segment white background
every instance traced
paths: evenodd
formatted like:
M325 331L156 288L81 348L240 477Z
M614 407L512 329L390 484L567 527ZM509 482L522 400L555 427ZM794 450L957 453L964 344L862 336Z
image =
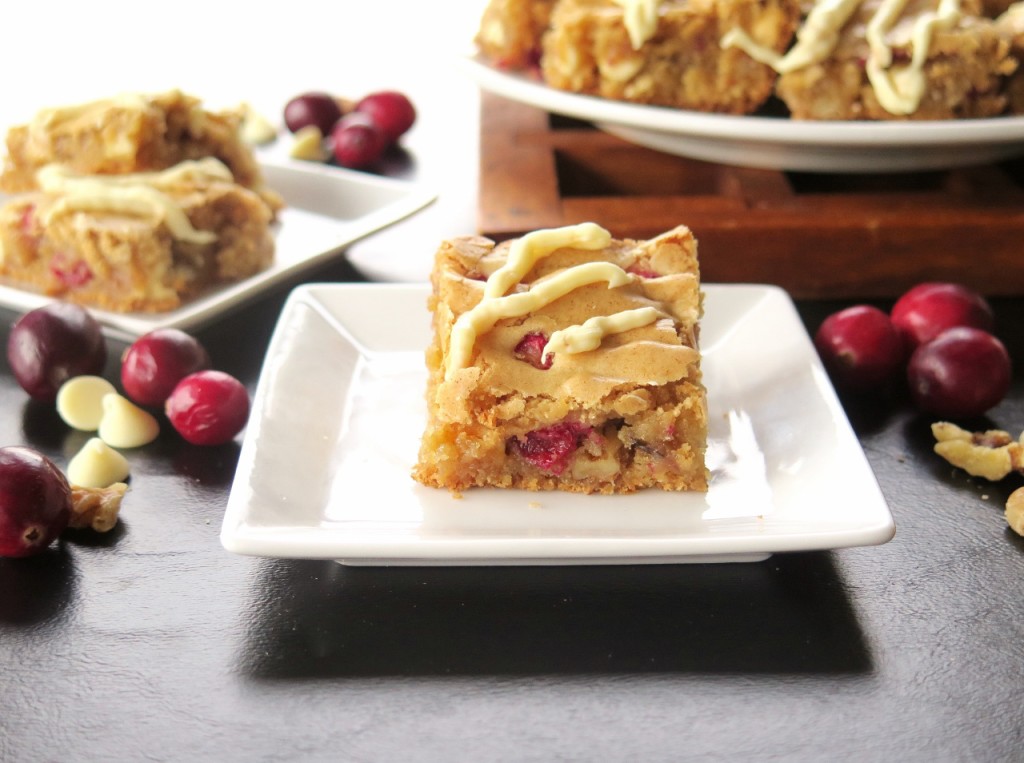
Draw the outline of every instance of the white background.
M431 255L441 237L474 232L478 152L478 90L454 69L453 59L470 51L483 0L428 2L413 0L319 2L292 0L272 4L185 0L160 4L119 0L96 0L78 3L21 2L5 4L4 41L0 48L0 129L29 120L39 109L131 92L154 92L177 87L216 108L248 102L274 123L280 123L282 107L290 97L307 90L322 90L353 98L381 88L405 90L415 102L419 121L403 141L414 159L410 176L439 188L442 198L426 212L351 249L352 260L375 263L385 280L425 280Z

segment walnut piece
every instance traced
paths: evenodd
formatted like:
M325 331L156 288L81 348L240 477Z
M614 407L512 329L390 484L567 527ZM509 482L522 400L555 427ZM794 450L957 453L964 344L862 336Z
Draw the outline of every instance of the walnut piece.
M83 528L90 527L97 532L107 532L116 525L121 504L127 489L127 483L119 482L103 488L94 488L72 485L72 513L69 528Z
M937 422L932 425L932 433L936 440L934 451L951 464L966 471L973 476L982 477L991 481L1001 480L1013 471L1024 473L1024 434L1016 441L1007 431L993 430L972 433L948 422Z
M1005 510L1005 516L1008 524L1011 529L1018 534L1024 536L1024 486L1013 491L1007 499Z

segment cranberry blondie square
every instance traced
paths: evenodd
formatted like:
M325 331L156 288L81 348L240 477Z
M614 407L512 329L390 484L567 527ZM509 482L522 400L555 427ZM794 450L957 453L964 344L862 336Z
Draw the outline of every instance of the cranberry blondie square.
M260 195L234 182L229 168L214 158L185 162L159 172L112 175L82 175L59 165L48 165L35 174L40 190L17 196L0 208L0 282L82 304L120 312L170 310L210 285L245 278L268 267L274 257L273 210Z
M185 161L212 157L218 159L229 168L235 182L264 194L271 205L280 206L279 198L264 189L261 170L250 148L240 137L242 110L215 112L204 109L197 98L174 90L154 95L128 94L92 102L41 110L29 123L10 128L6 140L7 153L0 179L0 190L9 193L36 190L36 171L49 164L62 164L81 174L120 174L163 170Z
M626 493L645 488L706 491L707 414L697 338L702 306L696 241L688 228L681 226L648 241L617 240L593 222L533 233L500 245L479 236L444 241L436 255L429 306L433 313L434 338L426 353L428 419L413 477L421 483L457 492L476 486L597 493Z

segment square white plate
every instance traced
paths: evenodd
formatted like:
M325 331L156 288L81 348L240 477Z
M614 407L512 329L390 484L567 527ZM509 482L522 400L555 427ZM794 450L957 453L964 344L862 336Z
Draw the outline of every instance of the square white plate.
M276 248L274 261L268 269L242 281L216 288L189 301L176 310L160 313L117 313L89 308L95 317L112 332L134 337L160 327L195 329L283 281L342 253L345 247L416 212L434 201L436 193L417 184L361 172L303 162L284 160L279 163L262 163L266 185L282 195L287 205L281 212L274 231ZM53 300L49 297L0 284L0 305L20 311L31 310ZM0 204L8 198L0 193Z
M222 543L229 551L258 556L329 559L365 565L653 563L762 560L774 552L880 544L893 537L894 522L871 470L788 295L774 286L707 285L701 337L710 415L708 462L712 477L708 494L645 491L623 497L473 488L457 500L446 491L422 487L410 477L425 419L423 354L430 337L426 285L364 284L315 284L298 287L289 297L271 342L256 394L221 532Z

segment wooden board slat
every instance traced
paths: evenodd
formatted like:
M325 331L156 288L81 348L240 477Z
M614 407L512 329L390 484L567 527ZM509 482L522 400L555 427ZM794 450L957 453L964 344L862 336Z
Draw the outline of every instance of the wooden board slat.
M778 284L798 298L887 298L923 280L956 280L994 296L1024 294L1024 162L929 172L869 175L794 173L726 166L668 155L628 143L584 123L551 116L532 107L484 93L482 103L481 172L478 226L481 233L500 241L532 230L593 220L621 238L648 238L681 223L691 226L699 240L703 279L708 282L753 282Z

